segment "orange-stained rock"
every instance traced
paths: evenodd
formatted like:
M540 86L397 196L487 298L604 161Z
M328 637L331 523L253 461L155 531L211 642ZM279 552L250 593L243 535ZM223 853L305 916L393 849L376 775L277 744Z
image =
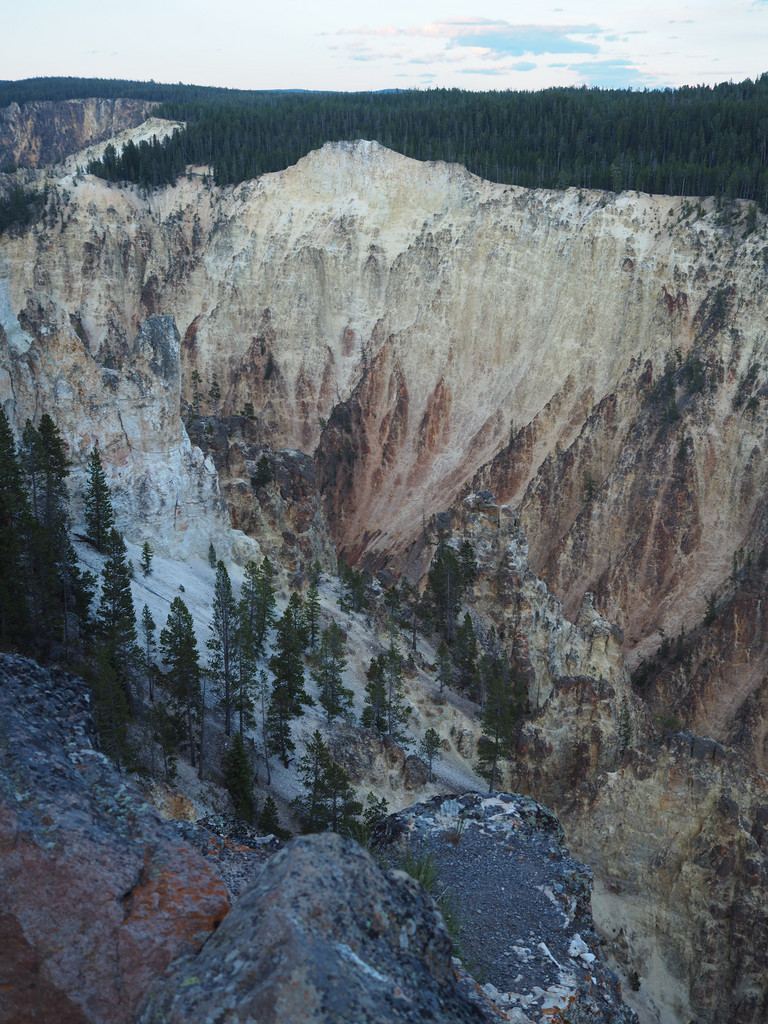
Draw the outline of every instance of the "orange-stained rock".
M57 670L45 670L25 658L0 655L0 889L3 895L0 905L0 1023L35 1021L111 1024L129 1021L145 988L178 956L196 952L227 914L229 903L224 883L143 799L137 790L95 746L87 686L82 680Z

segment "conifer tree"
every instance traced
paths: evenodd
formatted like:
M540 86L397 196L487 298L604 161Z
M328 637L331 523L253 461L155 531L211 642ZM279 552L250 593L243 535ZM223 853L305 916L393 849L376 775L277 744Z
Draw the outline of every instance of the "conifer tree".
M390 735L397 739L402 737L402 725L407 721L412 709L405 703L404 688L403 657L392 634L389 647L373 659L367 674L369 681L366 687L365 705L361 717L361 724L365 727Z
M466 613L462 624L458 627L454 649L454 656L458 671L458 682L461 687L469 692L470 696L474 696L477 688L477 640L473 624L470 615Z
M192 616L182 599L177 596L172 602L165 628L161 631L160 646L167 669L167 676L172 701L183 717L185 723L186 737L190 752L190 762L194 768L196 764L196 752L194 730L202 711L202 701L199 657Z
M14 644L25 650L30 642L30 601L31 581L29 571L29 544L32 522L29 502L10 425L4 411L0 405L0 643L5 650Z
M58 428L48 414L43 414L38 430L28 421L24 429L20 461L27 483L32 517L28 545L32 600L32 616L36 648L46 656L59 644L63 647L65 660L69 657L73 642L82 641L87 622L94 580L90 573L81 572L69 535L69 516L66 479L69 474L69 464Z
M335 718L346 714L352 706L353 691L343 685L342 675L347 665L343 636L341 630L335 621L331 621L330 625L322 631L319 645L313 661L312 676L320 690L319 701L325 710L328 723Z
M233 800L237 814L249 822L253 820L254 814L253 781L253 771L244 744L241 732L236 732L232 744L225 757L224 774L225 785Z
M155 666L153 662L153 656L156 645L155 637L156 625L148 606L144 603L141 619L141 627L144 640L144 650L143 654L144 666L147 681L150 702L154 702L154 686Z
M296 800L306 832L317 832L329 829L338 832L347 830L362 811L362 804L356 800L347 772L334 759L323 741L320 731L316 729L307 745L307 754L299 760L298 774L306 790L305 795Z
M321 609L320 601L317 586L313 581L309 583L305 604L305 618L308 635L308 645L311 650L315 648L319 628Z
M114 514L111 499L98 447L94 447L89 458L89 478L84 500L88 539L92 542L99 552L105 552L110 533L114 526Z
M142 573L145 577L149 576L151 572L151 566L154 552L149 542L145 540L142 546L142 553L140 562L140 566Z
M237 626L237 607L233 594L229 574L223 562L218 561L214 587L213 618L211 625L211 634L206 645L211 652L210 675L213 683L220 697L220 706L225 716L225 735L231 736L231 717L233 706L233 672L235 660L235 646Z
M433 767L433 762L442 758L442 742L438 733L434 728L430 728L424 733L419 748L419 753L426 763L428 768L429 780L434 782Z
M289 839L291 835L290 831L280 826L277 806L272 796L268 796L265 801L259 820L259 827L263 833L275 835L277 838L285 841Z
M131 590L131 573L127 558L126 547L122 535L113 528L106 539L107 558L102 569L102 585L97 617L97 626L100 642L104 645L107 655L128 700L130 700L130 681L137 642L136 619Z
M304 688L304 666L300 631L296 626L294 611L289 603L278 624L274 655L270 660L270 668L275 678L268 711L268 727L271 750L280 754L284 767L289 765L289 753L296 749L290 734L290 723L292 719L304 714L304 707L314 705L313 701Z
M436 667L440 693L442 693L445 685L450 684L451 678L451 663L449 650L447 644L442 639L437 649L437 663Z
M119 765L131 756L127 736L127 724L130 717L128 702L124 689L117 675L107 646L99 642L95 648L89 673L91 686L94 696L93 707L94 723L96 727L102 751L112 758Z
M485 654L481 661L481 671L485 696L483 715L484 734L478 741L479 771L489 782L489 792L493 793L500 774L500 761L510 756L514 726L524 707L526 695L524 683L516 677L507 657L503 654Z

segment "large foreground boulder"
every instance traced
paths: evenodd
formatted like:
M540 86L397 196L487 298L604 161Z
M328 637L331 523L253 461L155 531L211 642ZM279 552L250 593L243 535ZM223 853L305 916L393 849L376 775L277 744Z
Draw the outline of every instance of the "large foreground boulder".
M351 840L333 834L299 837L272 858L198 956L179 959L152 989L137 1017L137 1024L202 1024L208 1022L275 1024L334 1024L344 1021L360 1024L475 1024L493 1019L488 1008L459 991L451 958L451 941L435 903L416 882L400 871L384 872L367 852Z
M121 1024L132 1019L137 1003L151 981L176 957L198 950L229 910L226 888L199 854L179 838L171 824L163 822L116 767L96 749L86 683L59 670L44 670L28 659L0 654L0 1002L0 1023L49 1022L60 1024Z

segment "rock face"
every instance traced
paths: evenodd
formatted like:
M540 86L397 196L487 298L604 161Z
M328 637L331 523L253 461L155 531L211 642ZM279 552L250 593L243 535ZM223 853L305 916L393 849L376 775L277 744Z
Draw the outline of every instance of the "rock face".
M125 129L137 126L145 120L154 104L146 101L123 99L94 99L32 102L20 106L15 103L0 110L0 169L10 164L36 168L54 163L92 143L111 138Z
M599 942L593 926L590 905L592 879L589 870L571 859L562 844L562 832L555 816L534 801L517 795L466 795L456 798L439 797L391 816L375 827L373 846L395 866L406 858L418 864L430 864L435 872L434 891L441 894L452 915L463 955L485 982L485 991L493 1000L502 1019L521 1024L543 1020L583 1020L629 1024L637 1017L623 1004L616 978L601 964Z
M461 994L451 964L451 941L435 904L412 879L400 872L386 874L360 845L333 834L297 838L270 860L255 883L244 893L217 933L198 956L182 958L152 987L136 1019L137 1024L196 1022L215 1019L270 1024L309 1022L369 1021L373 1024L420 1024L427 1021L466 1024L492 1020L489 1002Z
M269 558L277 572L284 571L294 579L304 579L313 563L317 561L325 571L335 572L337 567L336 548L328 527L313 460L310 456L295 450L274 451L263 439L263 427L246 417L234 416L222 420L215 417L190 418L188 429L193 443L212 459L217 472L220 489L229 509L232 526L250 538L257 537L261 554Z
M197 951L229 911L226 888L200 855L178 838L172 826L163 822L105 756L96 751L86 683L56 670L47 671L22 658L0 654L0 882L4 894L0 908L0 989L0 1021L8 1024L36 1020L55 1020L67 1024L122 1024L129 1021L148 984L178 956Z
M219 491L215 467L191 444L180 416L180 387L179 336L172 316L151 316L138 325L135 336L114 338L95 359L83 344L79 325L50 303L42 307L31 295L17 323L4 332L0 316L0 340L7 342L0 351L0 380L5 386L2 400L20 427L28 418L35 421L43 410L51 412L60 428L73 462L74 511L77 517L86 480L86 463L92 447L98 445L112 493L118 528L137 544L149 539L157 552L184 558L193 551L204 554L211 540L222 554L231 548L229 517Z
M766 445L764 297L764 219L748 234L737 221L743 210L635 194L533 192L482 181L456 166L417 163L367 142L329 144L285 171L219 191L194 178L148 195L66 175L53 188L47 220L18 237L0 239L0 278L6 278L3 324L10 340L31 298L57 323L75 322L85 350L97 361L114 360L149 315L172 315L182 338L183 399L192 404L194 370L202 376L203 412L228 415L250 405L272 449L315 448L335 539L348 559L397 568L427 515L448 506L470 482L519 508L534 570L546 576L569 616L576 617L585 590L595 593L598 608L625 631L628 652L641 655L661 624L670 635L702 614L706 592L719 587L739 546L758 552ZM214 409L206 397L215 372L221 393ZM13 374L2 390L6 399L20 377ZM49 384L39 380L40 407Z
M668 1023L691 1020L759 1023L768 1019L768 938L765 913L768 869L768 790L764 777L746 773L742 760L713 741L683 733L670 736L662 745L628 753L617 770L602 776L593 786L582 786L560 814L573 849L594 868L597 880L593 900L595 917L622 972L637 971L640 990L626 995L644 1020Z

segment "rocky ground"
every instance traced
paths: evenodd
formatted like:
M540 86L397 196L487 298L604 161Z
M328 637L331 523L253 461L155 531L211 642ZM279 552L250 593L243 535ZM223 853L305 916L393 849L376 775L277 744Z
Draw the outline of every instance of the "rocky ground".
M599 941L593 926L590 901L592 878L590 870L570 857L562 842L562 832L555 816L530 798L506 794L487 796L469 794L459 797L438 797L389 817L377 827L372 844L392 865L404 865L420 875L435 875L430 887L448 911L461 957L505 1018L518 1024L528 1024L578 1012L591 1021L627 1024L637 1018L622 1002L616 977L601 964Z

